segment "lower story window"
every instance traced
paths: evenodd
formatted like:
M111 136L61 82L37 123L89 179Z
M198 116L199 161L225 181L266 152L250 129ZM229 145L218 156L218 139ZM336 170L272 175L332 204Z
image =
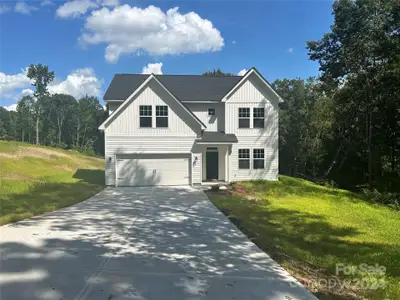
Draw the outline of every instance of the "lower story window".
M253 149L253 168L256 169L264 169L264 149Z
M248 149L239 149L238 156L239 160L238 165L239 163L239 169L249 169L250 167L250 150Z

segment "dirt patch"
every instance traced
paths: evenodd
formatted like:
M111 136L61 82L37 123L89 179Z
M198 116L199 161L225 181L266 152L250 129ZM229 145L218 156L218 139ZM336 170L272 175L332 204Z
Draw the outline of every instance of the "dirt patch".
M0 152L0 157L10 158L13 159L17 158L17 155L15 155L7 153Z
M76 170L76 168L74 168L68 165L57 165L59 166L55 166L55 169L70 171Z
M0 157L2 157L14 159L18 159L22 157L35 157L45 159L54 159L58 157L62 157L71 158L71 155L53 150L49 149L42 148L28 147L24 147L20 146L20 148L19 146L14 154L4 153L0 152Z
M70 158L71 156L67 154L49 149L42 148L24 147L20 147L19 151L18 152L19 156L30 156L49 159L56 157L65 157Z

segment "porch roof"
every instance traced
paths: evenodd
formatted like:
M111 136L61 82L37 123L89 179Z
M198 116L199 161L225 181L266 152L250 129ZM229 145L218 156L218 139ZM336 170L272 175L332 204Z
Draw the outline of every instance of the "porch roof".
M208 143L216 144L220 143L224 144L228 143L229 144L238 142L238 140L235 134L227 134L223 132L216 132L204 131L201 138L197 139L196 140L197 143L202 144L210 144Z

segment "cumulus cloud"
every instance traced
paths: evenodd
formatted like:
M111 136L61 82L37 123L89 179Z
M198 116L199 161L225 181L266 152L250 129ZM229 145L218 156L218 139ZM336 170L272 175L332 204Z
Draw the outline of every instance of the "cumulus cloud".
M56 10L56 16L62 18L75 18L81 15L84 15L89 9L98 7L97 6L97 4L89 0L74 0L65 3Z
M112 9L105 7L92 11L85 22L84 31L79 40L85 45L90 44L107 44L105 51L105 58L109 63L116 63L121 55L133 53L134 54L147 53L150 55L175 55L189 53L195 53L219 51L224 45L224 41L220 33L209 20L203 19L193 11L185 14L181 14L178 7L167 10L165 14L160 8L153 6L149 6L145 8L132 7L128 5L122 5Z
M75 18L85 14L90 10L104 6L114 7L119 5L119 0L73 0L65 3L59 7L56 11L56 16L62 18Z
M248 71L245 69L243 69L239 71L237 75L242 76Z
M288 48L287 51L287 52L292 53L294 52L294 48L290 47L292 48Z
M16 3L14 8L15 12L17 12L23 14L30 14L32 10L33 11L38 10L38 8L34 6L31 6L22 1Z
M17 107L17 104L10 104L12 105L4 106L3 106L6 110L11 111L16 111Z
M101 90L102 80L98 79L93 69L89 68L83 68L72 71L64 80L57 80L49 85L48 89L51 94L60 93L70 94L76 98L80 98L87 95L92 96L100 96ZM31 85L31 80L26 76L27 72L27 67L19 72L21 73L9 75L0 72L0 99L6 99L18 101L24 96L33 95L34 91Z
M5 98L14 99L18 96L19 92L16 92L21 89L22 89L31 85L31 81L27 76L27 68L23 69L21 69L20 73L8 75L4 73L0 72L0 98Z
M49 85L49 91L51 94L58 93L63 93L71 95L78 99L87 95L92 96L99 96L101 91L101 86L102 82L97 78L93 69L91 68L83 68L75 70L69 74L65 80L60 82L55 82Z
M162 74L162 69L163 63L159 62L161 63L150 63L146 66L144 66L142 70L142 74L152 74L150 73L157 74Z

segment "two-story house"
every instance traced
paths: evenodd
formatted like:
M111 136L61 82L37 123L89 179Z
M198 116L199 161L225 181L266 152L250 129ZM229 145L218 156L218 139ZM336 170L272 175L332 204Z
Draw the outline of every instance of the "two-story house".
M241 180L261 179L276 180L278 175L278 104L281 98L257 70L253 67L243 76L227 76L223 77L196 75L170 75L116 74L105 94L104 99L108 104L110 115L99 128L104 131L105 143L105 175L106 185L119 186L172 185L194 185L209 181L222 181L227 182Z

